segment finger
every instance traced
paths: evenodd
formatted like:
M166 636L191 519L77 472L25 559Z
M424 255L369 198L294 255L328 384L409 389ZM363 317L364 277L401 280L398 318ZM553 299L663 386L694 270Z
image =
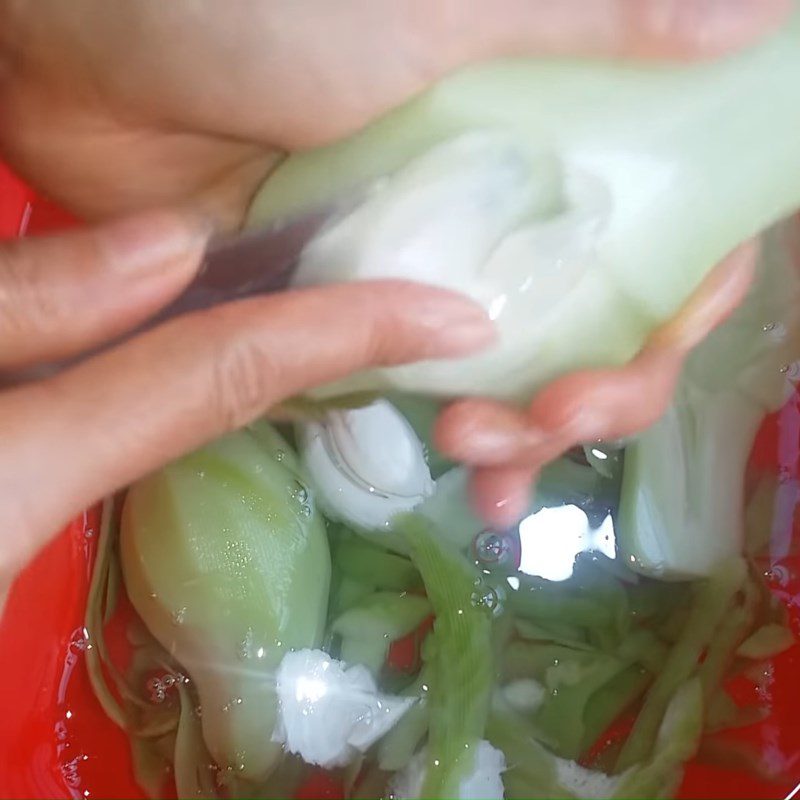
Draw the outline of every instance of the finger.
M130 329L176 296L185 287L197 269L209 231L200 221L168 212L150 212L82 232L3 243L0 247L0 369L19 368L46 360L54 360L70 356Z
M450 292L395 280L310 289L243 301L175 320L40 384L19 387L0 400L3 448L0 461L0 496L13 499L29 529L47 533L87 504L191 449L264 413L269 407L312 386L337 379L370 366L463 355L490 344L495 330L481 306Z
M477 514L491 526L502 529L510 527L518 523L529 507L531 488L536 476L536 470L530 467L498 467L476 469L470 479L470 497L473 507Z
M742 302L752 282L758 249L757 242L748 242L735 250L704 279L677 315L654 332L641 352L628 364L621 368L582 370L560 378L539 392L526 410L487 400L473 399L456 402L443 411L438 420L434 433L436 445L446 456L473 466L524 465L539 467L578 443L600 439L615 439L636 433L654 423L664 412L670 400L686 354L701 341Z
M506 0L500 4L482 5L477 12L472 5L448 8L449 25L471 33L472 37L463 43L472 51L467 60L486 55L531 54L596 55L691 58L717 55L750 43L774 29L787 18L791 10L791 0L636 0L565 0L555 3L544 0ZM469 25L465 16L471 13L473 17Z
M657 329L648 339L646 349L659 349L670 348L686 353L697 345L715 328L721 324L744 300L753 282L760 248L759 240L750 240L737 247L705 277L676 315Z

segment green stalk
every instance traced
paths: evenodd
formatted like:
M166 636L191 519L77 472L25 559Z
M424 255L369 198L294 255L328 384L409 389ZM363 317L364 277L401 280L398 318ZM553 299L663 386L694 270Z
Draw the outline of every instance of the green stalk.
M396 526L409 544L413 561L422 576L436 619L434 626L435 646L426 650L425 659L430 675L427 705L429 709L428 761L422 796L429 799L457 797L459 781L468 775L472 765L474 749L483 737L489 710L490 694L493 681L491 612L475 602L479 574L464 557L443 547L438 538L438 533L427 520L414 514L399 519Z
M616 765L617 771L622 771L650 756L666 711L678 688L694 674L703 651L712 640L730 607L734 595L741 587L746 578L746 567L739 558L722 564L711 578L698 583L693 589L694 593L691 612L682 634L670 652L659 675L650 689L632 730L621 752Z

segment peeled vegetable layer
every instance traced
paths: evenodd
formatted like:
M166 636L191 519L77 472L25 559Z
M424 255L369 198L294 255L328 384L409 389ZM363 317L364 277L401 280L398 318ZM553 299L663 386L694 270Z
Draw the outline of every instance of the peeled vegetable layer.
M500 61L463 70L344 142L287 159L270 177L252 203L249 226L344 196L349 207L305 249L298 273L299 284L386 277L416 278L466 292L482 302L497 322L501 342L486 354L445 364L421 364L372 372L326 388L327 393L390 387L438 395L473 394L522 398L551 377L577 367L624 362L636 352L654 326L674 313L709 269L738 244L800 206L800 102L800 15L784 31L750 51L716 62L686 66L524 59Z
M298 475L283 462L290 461L288 447L270 452L262 438L244 430L223 438L143 479L129 490L123 513L120 544L125 587L136 610L150 631L190 675L201 703L203 736L212 756L221 767L235 769L242 778L263 778L281 753L281 745L271 741L278 715L274 673L286 651L319 646L325 625L331 564L324 525Z

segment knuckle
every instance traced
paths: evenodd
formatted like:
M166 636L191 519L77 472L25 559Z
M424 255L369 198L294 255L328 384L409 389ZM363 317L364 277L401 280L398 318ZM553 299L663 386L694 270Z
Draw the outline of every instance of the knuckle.
M36 262L24 257L20 246L15 244L0 251L0 334L13 337L23 335L29 336L46 335L58 329L67 311L62 300L62 292L54 291L42 278L41 270Z
M251 342L240 342L222 347L213 361L211 380L211 400L215 415L226 432L239 428L263 412L276 397L276 387L280 386L280 370L275 358L263 347Z

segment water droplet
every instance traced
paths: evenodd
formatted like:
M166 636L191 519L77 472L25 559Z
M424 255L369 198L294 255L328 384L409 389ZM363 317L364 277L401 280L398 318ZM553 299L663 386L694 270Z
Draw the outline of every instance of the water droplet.
M95 532L94 528L90 527L88 527L84 532L84 537L87 539L91 539L95 536Z
M301 505L306 503L309 496L307 488L297 480L293 481L288 490L291 497Z
M278 449L275 453L275 460L279 462L283 461L285 457L285 453L282 449Z
M771 322L764 325L763 324L762 331L766 333L767 333L775 329L775 322Z
M186 607L182 607L173 612L172 617L173 623L177 625L181 625L185 620L187 609Z
M789 364L785 364L780 367L780 373L784 374L788 372L789 370Z
M769 581L778 586L783 587L787 586L791 578L789 570L784 565L778 564L773 564L765 574L765 576Z
M228 712L236 705L241 705L243 701L241 697L233 697L229 702L222 706L222 712Z
M198 704L194 708L194 713L196 717L201 718L202 716L202 706Z
M206 474L204 470L200 470L197 472L197 476L201 479L204 479Z
M253 643L254 633L252 628L248 628L242 641L239 646L237 654L241 660L245 660L251 657L253 648Z
M74 654L79 654L89 649L89 636L88 632L85 628L81 627L76 629L72 632L68 646L70 652Z

